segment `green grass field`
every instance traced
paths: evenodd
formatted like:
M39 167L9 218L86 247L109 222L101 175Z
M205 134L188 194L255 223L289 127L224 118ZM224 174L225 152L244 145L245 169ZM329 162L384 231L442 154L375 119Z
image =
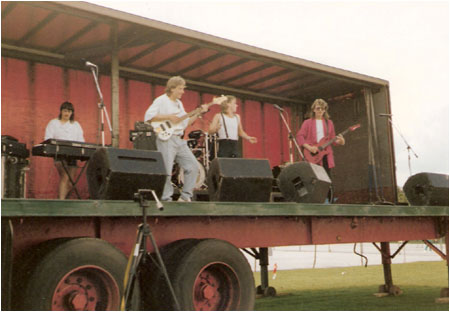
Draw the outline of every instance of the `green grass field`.
M278 271L276 279L272 280L272 272L269 273L269 285L276 288L277 297L258 297L254 309L263 311L270 310L280 311L299 310L303 311L326 310L360 310L371 311L378 310L429 311L434 310L449 311L449 303L435 303L435 299L439 298L441 289L448 286L448 268L445 261L438 262L421 262L401 264L392 264L392 276L394 285L399 286L404 293L399 296L377 297L373 294L378 292L378 286L384 284L383 266L379 265L364 267L355 267L320 269L309 269ZM260 286L260 275L258 271L255 275L255 284Z

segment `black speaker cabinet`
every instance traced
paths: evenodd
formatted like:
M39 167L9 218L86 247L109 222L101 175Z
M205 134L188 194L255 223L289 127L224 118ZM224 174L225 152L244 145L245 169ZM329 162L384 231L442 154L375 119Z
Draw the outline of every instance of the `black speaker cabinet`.
M282 169L278 177L280 190L286 201L294 201L300 203L324 203L330 188L331 180L323 167L307 162L304 161L291 164Z
M1 166L2 180L2 198L25 198L25 190L26 174L29 163L28 156L29 158L29 151L26 147L26 143L21 143L15 138L8 135L1 135L1 152L2 162Z
M89 192L92 199L132 200L134 194L139 189L153 189L160 198L162 194L167 175L161 153L155 151L135 150L112 148L100 148L90 158L87 170L87 176Z
M429 206L448 206L449 202L449 176L445 174L427 173L419 173L408 178L408 179L404 185L403 189L410 204L420 206L424 205Z
M216 158L211 163L208 175L208 189L210 201L247 202L269 202L272 186L273 175L268 160L262 159L223 158Z

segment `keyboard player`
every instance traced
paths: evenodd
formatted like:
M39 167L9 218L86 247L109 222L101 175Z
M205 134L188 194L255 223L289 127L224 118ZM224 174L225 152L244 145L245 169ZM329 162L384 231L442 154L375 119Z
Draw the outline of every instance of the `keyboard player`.
M82 128L80 124L75 120L74 107L72 103L66 101L61 104L60 109L59 116L48 123L45 132L45 140L52 139L85 142ZM59 174L60 178L58 194L58 199L65 199L72 186L71 180L74 181L78 170L76 158L69 160L55 160L55 165ZM63 168L65 164L67 171ZM70 179L67 174L68 173L70 174ZM60 162L66 162L63 164Z

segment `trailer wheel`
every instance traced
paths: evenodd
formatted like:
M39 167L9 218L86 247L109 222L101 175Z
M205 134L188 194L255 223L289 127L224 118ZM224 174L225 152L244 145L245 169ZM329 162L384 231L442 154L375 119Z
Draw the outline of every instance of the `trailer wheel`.
M199 242L190 248L190 250L180 259L173 275L172 281L180 306L181 310L251 310L254 308L255 296L255 287L253 275L246 259L236 247L229 243L224 241L213 239L207 239Z
M160 311L170 309L167 303L172 301L172 294L171 294L165 278L161 270L155 266L153 262L147 259L147 265L142 272L142 279L145 284L141 286L144 293L142 297L143 301L143 310L155 310ZM171 243L160 249L160 252L167 270L169 277L173 276L173 272L178 262L191 247L201 240L195 239L183 239ZM152 256L156 261L156 254L152 252Z
M118 310L123 289L123 278L127 260L123 253L108 243L99 239L89 238L79 238L75 239L65 240L58 244L53 244L52 248L47 248L45 253L39 256L29 275L22 296L22 309L27 310Z

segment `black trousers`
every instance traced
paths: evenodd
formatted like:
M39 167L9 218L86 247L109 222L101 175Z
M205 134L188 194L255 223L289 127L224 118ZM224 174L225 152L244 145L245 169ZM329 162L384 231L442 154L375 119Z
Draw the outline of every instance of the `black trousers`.
M218 157L235 158L241 158L242 156L240 152L238 144L238 140L224 139L218 141L219 147L218 153Z
M327 156L326 155L323 159L323 166L328 175L331 181L331 168L329 168ZM333 198L334 196L333 191L333 187L331 183L330 188L330 189L328 193L327 197L330 203L333 203L334 199Z

